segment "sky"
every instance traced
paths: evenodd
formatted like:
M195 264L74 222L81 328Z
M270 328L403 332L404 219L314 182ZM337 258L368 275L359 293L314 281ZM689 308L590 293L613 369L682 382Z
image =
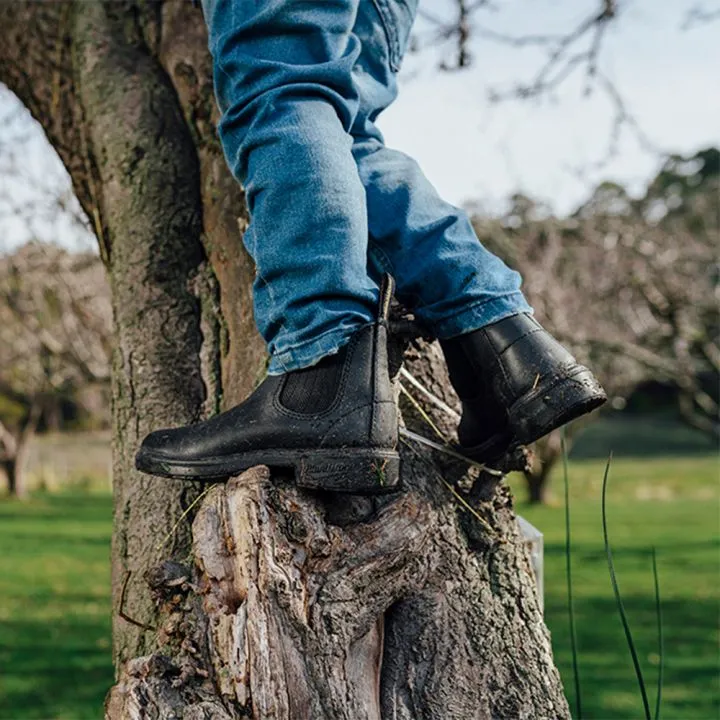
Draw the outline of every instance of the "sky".
M510 194L520 191L544 202L559 213L571 212L601 179L621 182L637 193L658 168L662 152L688 154L708 145L720 145L720 41L720 20L684 29L688 11L697 6L708 12L720 11L718 0L619 0L620 16L609 26L600 50L598 70L612 81L645 139L640 143L637 134L624 126L614 155L608 153L615 115L608 95L596 86L590 94L582 65L552 95L533 100L492 102L489 95L532 80L547 57L547 49L532 46L517 48L476 36L471 45L473 61L469 69L452 72L438 70L439 59L449 57L450 46L426 45L433 26L421 18L413 31L421 50L408 56L400 73L400 93L397 101L378 120L388 145L413 155L442 195L456 205L470 205L491 213L501 212ZM10 249L28 238L27 225L8 219L3 211L3 195L21 202L48 186L67 187L68 179L37 126L18 114L12 130L29 136L20 161L26 179L22 183L5 175L0 162L0 251ZM598 0L496 0L474 20L483 28L513 36L567 33L598 6ZM78 235L76 224L61 218L55 223L37 222L32 231L44 239L56 239L71 247L87 247L91 241ZM421 0L421 8L447 18L452 0ZM0 116L13 111L13 100L8 92L0 93Z
M615 157L607 158L614 118L613 104L599 87L586 96L587 82L581 67L553 96L537 100L489 102L489 94L532 80L546 58L546 51L535 47L520 49L480 40L473 43L473 62L469 70L452 73L437 71L436 59L429 53L409 57L402 68L400 97L378 121L388 144L415 156L440 193L455 204L479 202L491 212L501 208L509 193L520 191L548 202L558 213L572 211L601 179L617 180L638 191L658 167L658 152L690 153L701 147L720 144L720 21L682 30L691 3L680 0L630 0L621 6L621 15L608 30L601 49L599 70L610 78L652 149L647 149L628 128L624 129ZM512 35L562 33L576 26L598 2L585 0L505 0L496 4L503 9L476 16L481 26ZM705 10L720 10L720 3L706 3Z

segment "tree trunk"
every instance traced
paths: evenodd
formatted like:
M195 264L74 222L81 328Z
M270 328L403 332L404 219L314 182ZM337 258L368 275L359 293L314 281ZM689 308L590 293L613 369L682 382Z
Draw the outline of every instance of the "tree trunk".
M12 458L4 462L4 469L8 479L8 491L11 496L23 499L28 496L28 489L26 481L26 474L27 458L29 447L29 439L25 439L18 446L17 454Z
M215 111L203 21L189 2L19 2L0 4L0 76L38 118L71 174L76 193L93 224L112 287L115 330L113 369L113 477L115 501L113 549L114 645L119 680L107 699L108 718L411 718L568 717L568 711L538 605L529 559L519 538L508 489L491 476L472 477L465 468L412 445L403 445L405 493L380 499L326 497L298 491L288 479L259 467L212 489L186 516L200 489L194 484L143 477L134 470L133 457L143 435L156 427L188 423L240 400L261 376L265 357L252 321L250 300L253 269L239 242L246 216L241 193L226 169L214 132ZM436 347L418 344L407 357L413 374L449 402L448 382ZM441 426L448 420L430 407L429 413Z
M61 397L54 395L49 395L44 402L43 412L44 430L49 433L57 433L62 430L63 420L63 410Z
M528 500L529 504L544 504L546 500L547 481L550 473L550 467L544 466L537 471L525 472L528 490Z
M3 449L3 455L0 461L0 466L7 479L8 494L13 497L26 498L28 490L25 481L25 471L30 443L34 437L41 414L42 406L38 398L33 398L30 402L27 416L23 421L22 425L17 435L13 434L0 422L0 445Z
M528 503L533 504L544 504L547 500L550 476L554 467L563 454L563 442L568 453L572 442L572 429L556 430L532 445L532 450L529 454L531 459L524 470L528 493Z
M10 457L5 457L0 463L3 473L7 479L7 488L9 496L21 499L27 498L28 490L26 480L26 472L27 458L29 447L29 437L18 442L16 451L14 455Z
M470 476L463 463L447 463L413 446L403 445L403 493L380 499L334 497L297 491L288 477L272 476L266 468L256 468L208 491L194 522L190 562L161 564L145 576L161 611L157 631L162 650L128 662L107 701L107 718L147 718L151 710L161 717L185 716L229 718L410 719L569 717L539 609L532 569L517 528L507 487L489 474ZM409 362L412 374L425 383L441 352L435 347L425 347ZM446 485L447 477L463 500L457 505ZM435 421L439 419L433 408L425 408Z
M18 475L18 467L16 459L14 458L6 458L0 461L0 467L7 480L7 486L8 494L12 497L20 497L20 490L22 487L22 479Z

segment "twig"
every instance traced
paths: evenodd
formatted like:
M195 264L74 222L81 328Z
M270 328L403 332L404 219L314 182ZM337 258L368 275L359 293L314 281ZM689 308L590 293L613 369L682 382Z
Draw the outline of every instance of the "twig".
M118 615L127 622L144 630L154 632L158 630L155 627L148 625L136 620L127 614L124 609L126 598L127 587L132 573L128 570L122 586Z
M681 27L682 30L689 30L700 25L716 21L720 19L720 9L707 10L700 5L698 5L689 10Z

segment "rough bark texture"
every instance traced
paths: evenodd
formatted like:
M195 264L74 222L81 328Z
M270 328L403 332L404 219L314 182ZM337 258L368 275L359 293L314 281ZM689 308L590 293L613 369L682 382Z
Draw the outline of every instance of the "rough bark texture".
M229 172L215 130L218 114L213 92L210 55L207 51L207 35L200 11L187 2L178 1L162 3L161 25L162 29L157 47L158 59L172 81L196 147L200 173L200 189L204 230L203 244L212 268L215 292L212 305L208 305L205 315L218 325L220 348L206 348L208 371L205 376L222 389L223 405L228 408L243 399L262 377L265 366L265 350L254 323L252 311L252 286L255 275L254 266L240 241L248 219L241 188ZM221 357L221 377L214 376L213 363Z
M190 517L177 522L198 493L196 486L143 477L133 469L133 456L143 434L156 427L186 423L240 400L260 377L264 356L250 317L252 267L239 242L246 218L240 191L227 172L213 129L214 107L202 19L186 0L93 2L0 3L0 78L22 99L43 126L70 172L79 198L93 224L112 285L116 342L113 369L115 528L113 546L114 638L119 680L107 699L108 718L408 718L568 717L568 712L537 602L529 562L519 538L507 488L489 476L474 477L419 448L403 445L405 493L380 500L321 497L298 492L289 480L258 468L213 489L200 501L191 533ZM407 355L412 374L452 404L437 348L418 343ZM443 432L453 432L447 416L428 410ZM427 431L420 418L404 405L409 425Z
M71 174L75 191L95 230L112 287L116 343L113 361L113 395L115 522L113 549L114 642L118 662L132 657L153 646L141 629L117 618L120 590L130 573L124 611L142 624L152 625L155 608L142 573L168 555L187 553L188 529L173 533L171 545L157 547L198 492L194 486L145 478L134 470L133 457L140 438L152 428L187 423L233 402L253 388L265 362L262 346L252 324L250 297L251 265L239 240L238 224L245 214L241 192L225 167L211 120L214 104L202 18L189 2L3 3L0 7L0 78L17 94L41 124Z

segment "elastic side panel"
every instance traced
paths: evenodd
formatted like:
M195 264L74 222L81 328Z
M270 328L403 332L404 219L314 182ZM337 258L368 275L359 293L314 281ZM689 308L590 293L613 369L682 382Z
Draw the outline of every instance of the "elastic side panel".
M287 409L297 413L311 415L320 413L330 408L337 395L345 359L348 348L344 347L336 354L325 358L315 365L311 367L289 373L286 377L285 383L280 395L280 403Z

